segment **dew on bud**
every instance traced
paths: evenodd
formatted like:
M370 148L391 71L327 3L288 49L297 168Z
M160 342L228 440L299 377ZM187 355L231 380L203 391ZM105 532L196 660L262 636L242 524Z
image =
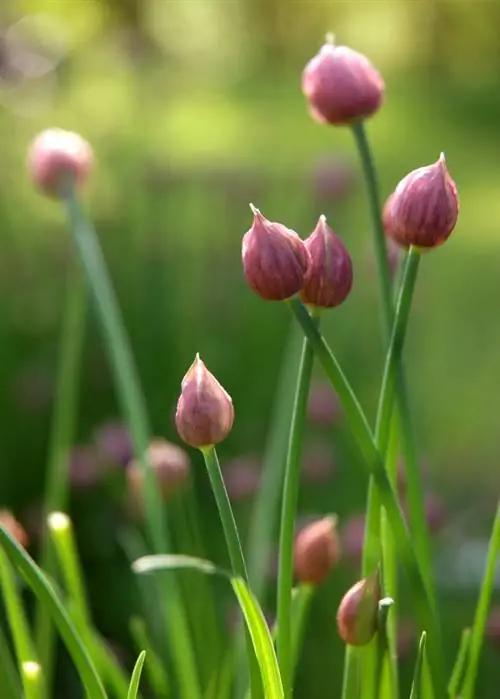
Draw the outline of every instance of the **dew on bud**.
M433 164L416 169L403 178L386 202L383 211L383 224L386 235L399 245L406 247L413 246L424 249L434 248L446 242L456 225L459 212L459 202L457 188L447 169L444 154Z
M344 244L328 225L325 216L321 215L315 229L311 235L304 241L311 259L308 276L300 295L301 300L306 304L320 308L332 308L341 304L347 297L352 287L353 273L351 258Z
M190 446L201 449L218 444L230 434L234 420L234 411L232 399L213 375L206 367L198 353L193 363L182 380L181 387L181 394L178 401L175 417L176 428L181 439Z
M242 258L244 274L248 284L253 291L265 300L285 300L297 294L303 287L308 273L310 258L306 246L297 233L279 223L269 221L251 204L254 219L251 227L243 237L242 246Z
M337 624L340 637L346 644L354 646L363 646L369 644L377 631L378 619L378 607L381 596L380 578L378 570L370 576L359 581L348 590L341 601L337 614Z
M297 535L294 550L294 566L297 579L302 583L318 585L324 581L340 557L340 547L336 530L336 516L329 516L306 525Z
M345 46L336 46L332 40L328 40L307 64L302 75L302 91L308 102L311 115L319 122L339 126L349 125L369 117L378 111L384 99L385 86L382 77L365 56Z
M29 175L40 191L51 197L60 197L62 187L68 185L80 187L84 184L91 172L93 163L93 153L90 144L78 134L60 129L54 128L43 131L34 138L29 149L27 162Z

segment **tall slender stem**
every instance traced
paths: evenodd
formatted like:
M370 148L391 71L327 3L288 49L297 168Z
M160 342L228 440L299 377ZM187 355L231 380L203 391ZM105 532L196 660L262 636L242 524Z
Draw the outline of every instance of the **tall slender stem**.
M80 270L72 265L68 277L68 286L65 310L61 332L55 406L52 422L44 504L44 515L66 508L68 482L68 470L69 454L75 435L77 419L79 390L86 316L86 290ZM52 685L54 645L55 637L53 622L47 609L44 605L38 603L35 621L35 638L46 685L49 692ZM40 567L51 576L55 575L55 558L50 537L44 536L40 562Z
M151 435L146 407L132 353L117 301L109 276L96 233L86 218L71 187L62 197L70 228L84 268L89 286L93 294L96 311L100 320L115 377L119 399L130 429L135 451L145 472L145 500L146 522L152 546L156 553L168 552L170 545L169 534L155 477L147 461L147 451ZM180 684L185 695L196 699L200 697L198 675L185 612L180 601L179 591L174 578L162 575L162 582L166 589L169 602L168 625L167 632L178 673Z
M241 543L236 523L222 474L216 450L214 445L201 449L206 465L219 513L234 576L240 577L248 583L248 573ZM247 632L246 637L247 652L249 665L252 699L258 699L262 694L262 688L259 670L251 639Z
M313 350L307 338L303 342L302 356L298 371L285 470L285 477L281 517L279 551L277 618L278 627L277 652L284 690L284 699L289 699L292 694L292 659L293 654L291 626L291 612L293 577L293 554L295 523L299 488L303 430L306 413L314 356Z

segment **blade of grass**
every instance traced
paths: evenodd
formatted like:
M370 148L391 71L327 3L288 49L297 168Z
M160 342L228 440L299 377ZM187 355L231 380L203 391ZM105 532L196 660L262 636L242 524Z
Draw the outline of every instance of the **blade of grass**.
M398 694L396 686L393 686L391 681L389 693L383 693L384 670L387 658L388 659L390 650L387 629L389 613L394 604L394 600L388 596L379 601L378 624L378 628L375 645L376 653L375 689L377 697L384 697L384 699L389 699L389 697L393 697L397 698ZM390 675L392 675L392 663L388 662L388 667Z
M459 648L448 686L448 693L451 699L458 697L465 669L469 651L471 631L471 628L467 628L462 631Z
M96 233L86 218L73 189L69 188L62 197L70 229L83 265L89 286L93 294L98 317L101 323L111 364L114 371L117 390L122 409L130 429L135 452L141 463L145 477L145 500L146 522L152 548L159 553L170 550L169 534L156 479L147 461L147 451L151 437L151 432L144 399L129 342ZM167 635L183 693L191 699L200 699L198 671L190 639L185 611L180 602L179 590L174 580L164 580L165 594L169 601Z
M360 663L359 649L347 645L345 656L343 681L341 699L360 699L360 682L361 678L360 673Z
M411 690L409 699L420 699L422 694L423 670L426 652L426 640L427 638L425 630L421 635L414 672Z
M366 418L358 401L338 363L321 333L315 325L305 308L298 299L294 298L288 302L292 312L300 324L325 372L337 393L361 452L368 471L373 477L382 504L385 508L398 551L412 590L412 600L422 626L433 631L429 635L429 646L433 646L430 654L430 663L432 668L433 680L441 696L446 690L439 639L439 633L433 611L433 607L423 580L420 565L411 542L402 512L384 466L384 462L377 448ZM393 386L390 381L385 400L393 399Z
M236 523L222 474L216 450L214 446L201 449L218 509L232 568L233 574L248 582L248 575L242 547ZM261 682L251 639L247 636L247 654L252 695L253 699L257 699L261 694Z
M0 525L0 544L16 568L20 571L35 595L41 603L47 605L78 671L79 675L86 690L88 699L107 699L106 693L95 667L80 637L67 612L46 577L22 547L21 548Z
M306 622L312 600L315 590L314 586L302 584L299 587L294 589L294 593L292 599L292 678L293 678L301 652L303 641Z
M65 509L67 500L69 452L75 436L79 393L79 384L82 360L86 312L86 302L85 287L80 273L72 264L67 284L68 288L60 341L58 372L55 393L55 403L51 430L45 492L43 505L45 513ZM35 625L35 640L47 687L50 692L54 667L54 650L55 636L52 621L47 609L42 605L38 605L36 610ZM54 558L50 538L44 536L39 566L51 576L55 574Z
M473 699L479 661L490 604L495 582L495 573L500 551L500 503L496 512L486 560L485 569L478 600L470 637L467 667L462 690L461 699Z
M171 693L167 674L164 667L149 638L145 622L138 617L133 617L130 621L130 632L136 648L144 648L147 654L148 660L145 666L145 672L148 678L156 699L167 699Z
M308 339L304 337L301 359L296 379L296 388L289 434L289 440L286 460L280 528L277 592L277 620L278 626L277 649L278 660L286 699L292 697L292 659L293 655L291 625L291 604L293 581L293 554L296 516L300 479L303 436L314 357L313 351Z
M42 673L42 669L39 663L32 661L26 661L22 663L21 670L22 683L25 689L25 693L26 699L30 698L37 699L42 699L44 692L44 685Z
M134 667L127 696L127 699L137 699L139 686L144 663L146 658L146 651L142 651L138 657Z
M8 642L1 627L0 628L0 686L5 694L5 699L23 699L20 685L19 674L15 665Z

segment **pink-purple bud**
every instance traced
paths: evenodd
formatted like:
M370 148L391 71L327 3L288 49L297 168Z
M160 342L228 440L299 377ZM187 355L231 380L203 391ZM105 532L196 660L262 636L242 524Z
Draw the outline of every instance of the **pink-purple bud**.
M340 402L330 383L322 381L313 381L310 390L307 411L307 418L309 422L315 425L327 427L331 427L337 420L340 414Z
M260 460L251 456L235 458L223 466L223 476L227 491L229 496L232 501L239 501L247 499L255 494L260 487L261 479Z
M385 89L384 81L372 64L365 56L345 46L336 46L331 39L323 45L315 57L311 59L304 69L302 77L302 91L309 103L311 115L318 121L338 126L348 125L371 116L379 109L383 101Z
M269 221L251 204L254 219L251 227L243 237L242 246L242 259L245 278L251 289L265 300L285 300L297 294L303 287L307 277L310 261L309 253L304 243L296 233L282 224Z
M24 528L9 510L5 509L0 509L0 525L24 548L28 547L29 540L28 535Z
M365 515L361 513L353 516L345 522L341 532L342 548L344 553L344 557L351 559L353 563L357 563L361 558L363 550L366 524L366 519Z
M386 235L400 245L405 247L414 246L421 248L434 248L444 243L453 231L457 222L459 211L459 202L457 188L447 169L444 154L433 164L416 169L403 178L386 202L383 212L383 223Z
M37 135L32 142L28 155L28 169L31 179L42 192L51 197L57 197L61 195L61 188L68 184L80 187L85 183L91 171L93 163L93 153L90 144L79 135L75 133L54 128L46 130Z
M337 624L340 637L346 644L354 646L363 646L369 644L377 631L378 621L378 607L381 596L380 580L378 570L374 574L358 582L347 591L340 604L337 615Z
M332 308L341 304L347 297L352 287L353 273L351 258L346 248L340 239L327 224L325 216L321 215L314 231L305 241L305 245L310 255L311 261L308 277L300 294L301 300L306 304L321 308Z
M178 401L175 419L177 430L183 441L192 447L203 448L217 444L225 439L230 433L234 420L234 411L232 399L217 380L211 373L197 354L193 363L182 380L181 389L181 394Z
M149 445L146 456L148 465L152 470L156 479L162 498L167 499L186 484L190 471L190 461L187 452L179 446L161 438L156 438ZM129 490L135 504L142 509L144 497L144 470L139 460L135 459L129 463L127 470L127 479Z
M306 525L298 534L296 538L294 552L294 563L296 578L302 583L318 585L324 581L340 557L340 548L336 528L336 517L329 516Z

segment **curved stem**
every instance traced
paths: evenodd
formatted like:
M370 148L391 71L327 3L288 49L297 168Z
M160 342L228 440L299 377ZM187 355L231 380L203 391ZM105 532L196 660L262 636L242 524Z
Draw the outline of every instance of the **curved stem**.
M215 446L210 446L200 450L203 455L219 513L231 564L233 574L248 582L248 574L242 547L236 523L222 474ZM262 694L262 690L259 670L251 639L247 632L246 637L247 652L249 665L252 699L256 699Z
M302 355L296 382L296 389L289 438L288 450L286 459L284 488L281 515L277 598L277 622L278 626L277 647L278 660L282 677L285 699L290 699L292 692L292 666L293 654L291 626L292 628L291 613L293 577L293 555L295 524L298 497L303 434L314 356L313 350L307 338L303 342ZM315 320L310 322L315 326Z
M167 524L157 484L152 470L147 462L147 454L151 433L146 407L130 345L96 233L86 218L72 186L62 196L70 228L84 268L88 283L94 298L96 311L101 324L114 373L119 400L130 429L135 452L140 460L145 476L145 499L146 523L152 546L156 553L167 552L170 547ZM180 602L179 590L173 578L163 575L162 582L167 589L169 603L167 632L183 693L193 699L198 699L200 695L197 668L189 633L185 611Z

